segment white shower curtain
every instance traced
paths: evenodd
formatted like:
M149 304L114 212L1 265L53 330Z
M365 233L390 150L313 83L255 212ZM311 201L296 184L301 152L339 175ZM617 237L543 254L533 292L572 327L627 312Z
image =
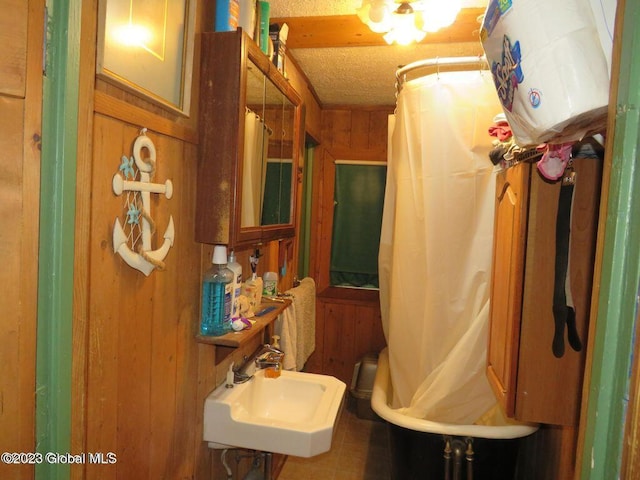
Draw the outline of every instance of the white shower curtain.
M266 166L268 150L268 141L270 133L263 120L251 110L247 109L245 113L245 126L244 145L241 223L241 227L255 227L261 225L261 221L263 201L262 197L264 190L266 174Z
M396 114L389 120L393 130L390 136L387 181L379 255L380 293L384 329L389 349L390 370L394 393L392 405L406 415L442 422L472 424L497 403L485 375L492 251L495 173L488 154L493 146L488 131L496 114L502 112L490 73L475 71L440 73L407 82L398 97Z

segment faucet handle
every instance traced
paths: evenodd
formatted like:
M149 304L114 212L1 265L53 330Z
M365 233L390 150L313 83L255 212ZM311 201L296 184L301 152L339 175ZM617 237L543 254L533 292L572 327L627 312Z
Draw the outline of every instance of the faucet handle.
M263 369L269 367L274 367L280 365L284 356L283 352L274 349L273 351L268 351L256 357L255 363L258 368Z
M280 348L279 343L278 345L277 341L280 337L276 335L274 335L273 339L275 339L274 345L268 344L264 344L263 347L263 351L259 356L267 352L270 352L284 355L284 353Z
M239 384L244 383L248 381L253 378L253 375L250 375L246 373L242 373L236 370L234 370L234 374L233 383L235 384Z

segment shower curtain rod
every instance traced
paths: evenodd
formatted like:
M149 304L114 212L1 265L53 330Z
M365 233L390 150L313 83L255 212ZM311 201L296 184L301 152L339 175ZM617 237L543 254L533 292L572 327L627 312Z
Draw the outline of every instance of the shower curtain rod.
M488 64L485 55L481 55L479 56L455 57L439 57L416 61L399 68L396 71L396 85L397 93L399 93L407 79L406 77L409 72L422 68L431 67L436 67L437 70L440 66L452 66L473 65L477 65L479 69L488 69Z

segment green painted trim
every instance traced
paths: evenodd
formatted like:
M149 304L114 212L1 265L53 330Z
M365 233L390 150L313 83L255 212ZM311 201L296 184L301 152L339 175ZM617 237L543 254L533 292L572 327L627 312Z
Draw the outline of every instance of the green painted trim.
M311 222L313 193L312 189L313 183L313 177L314 155L315 147L308 143L305 152L305 158L303 184L302 207L301 230L299 233L300 241L298 271L298 277L301 279L309 275L310 263Z
M634 27L640 22L640 2L627 1L624 13L624 25L622 33L622 51L613 152L600 289L591 378L581 473L581 478L597 480L608 478L619 478L623 448L624 423L627 409L634 336L640 273L640 170L637 165L640 134L640 50L635 46L640 45L640 30Z
M72 327L74 244L78 108L80 27L81 0L48 1L46 76L43 82L43 102L41 176L39 273L36 381L36 449L42 453L71 454L80 452L71 452ZM70 471L68 464L53 464L45 456L43 463L36 466L36 479L64 479L69 477Z

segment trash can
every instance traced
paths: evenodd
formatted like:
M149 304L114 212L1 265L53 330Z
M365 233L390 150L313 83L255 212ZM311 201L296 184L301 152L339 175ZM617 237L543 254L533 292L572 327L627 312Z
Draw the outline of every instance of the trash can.
M364 356L355 364L350 391L351 396L355 399L355 408L357 417L370 420L381 420L371 407L371 399L374 381L377 369L378 357L378 353L369 353Z

